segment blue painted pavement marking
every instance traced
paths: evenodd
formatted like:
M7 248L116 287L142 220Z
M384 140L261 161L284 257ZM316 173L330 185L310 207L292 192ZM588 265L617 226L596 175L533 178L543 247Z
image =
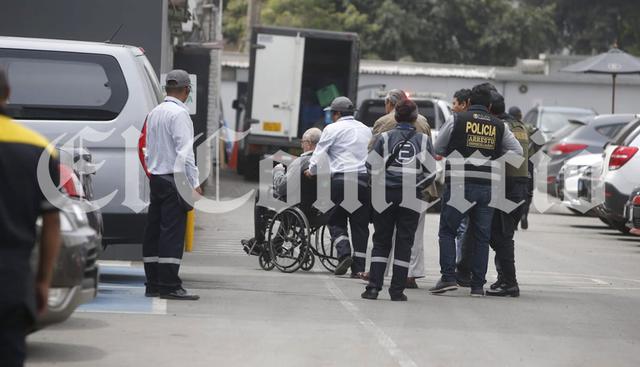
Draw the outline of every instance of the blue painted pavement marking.
M113 313L152 314L166 314L166 301L158 298L150 298L144 296L145 287L144 286L144 269L140 267L116 265L111 265L107 264L100 264L100 280L97 297L89 303L80 306L76 312Z

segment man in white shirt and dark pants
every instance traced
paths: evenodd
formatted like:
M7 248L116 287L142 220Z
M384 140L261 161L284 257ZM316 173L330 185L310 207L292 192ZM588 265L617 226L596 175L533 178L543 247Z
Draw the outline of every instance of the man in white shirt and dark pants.
M321 159L328 159L331 178L331 199L334 205L329 220L329 227L332 243L336 249L339 262L335 271L335 275L344 275L351 266L352 277L359 277L365 270L367 244L369 236L369 225L371 209L368 176L366 165L369 142L372 136L371 129L352 117L355 110L352 102L346 97L337 97L325 111L331 111L333 123L326 126L310 160L309 168L306 175L318 175L318 164ZM357 197L359 204L354 207L345 204L350 198L345 199L345 188L351 185L357 185ZM347 225L348 221L351 229L351 237L353 241L353 253L352 253Z
M193 147L194 135L192 122L185 102L190 94L191 87L188 73L183 70L173 70L167 74L165 88L167 96L162 103L153 109L147 117L146 144L145 160L150 174L150 202L143 246L143 257L146 279L146 296L180 300L196 300L200 297L189 293L184 289L178 273L183 254L187 212L191 209L191 198L183 198L178 191L177 185L188 185L193 188L194 194L202 194L199 182ZM186 176L186 182L177 182L180 178Z

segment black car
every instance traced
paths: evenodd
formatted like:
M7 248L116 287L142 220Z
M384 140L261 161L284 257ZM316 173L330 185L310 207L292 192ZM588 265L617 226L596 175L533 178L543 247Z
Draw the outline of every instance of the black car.
M627 219L627 226L631 229L631 233L636 235L640 235L640 185L632 191L626 204L624 212Z
M566 126L556 132L543 149L551 158L548 166L547 191L550 195L557 197L562 196L562 190L558 190L557 184L560 182L557 176L565 163L570 159L582 153L602 153L605 145L608 142L626 125L637 117L637 115L629 114L618 114L614 115L602 115L580 119L571 120Z

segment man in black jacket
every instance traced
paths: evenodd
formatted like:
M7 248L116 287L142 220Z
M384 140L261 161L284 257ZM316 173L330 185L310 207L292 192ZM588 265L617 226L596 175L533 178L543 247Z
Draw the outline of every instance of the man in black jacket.
M367 299L376 299L384 281L384 274L392 245L393 236L395 231L395 246L393 266L393 275L389 292L392 301L406 301L407 297L403 293L406 285L414 237L421 213L409 207L404 203L416 199L416 194L429 184L435 176L435 160L429 160L427 155L433 157L434 154L430 136L416 132L415 124L418 114L417 107L413 101L405 98L396 105L395 120L399 122L394 129L382 133L373 146L373 150L385 159L382 167L372 167L372 181L374 185L378 182L377 178L385 177L385 196L390 205L383 210L376 210L373 214L374 231L369 283L361 297ZM415 178L414 182L407 182L412 173ZM412 190L404 190L403 185L409 185ZM407 192L411 192L412 197L403 197ZM430 168L428 162L433 162Z
M491 105L491 90L486 84L473 87L470 100L471 106L468 111L457 114L455 120L443 127L436 142L436 153L447 157L445 191L442 198L443 204L441 212L439 234L441 278L434 287L429 290L433 293L442 293L457 288L456 277L456 261L455 238L461 222L465 216L469 215L469 230L476 234L476 242L473 254L471 288L471 296L484 296L484 286L487 268L489 241L494 208L489 206L492 193L492 184L498 183L503 177L497 169L496 160L509 150L521 155L522 148L511 132L506 128L504 123L490 114L489 109Z

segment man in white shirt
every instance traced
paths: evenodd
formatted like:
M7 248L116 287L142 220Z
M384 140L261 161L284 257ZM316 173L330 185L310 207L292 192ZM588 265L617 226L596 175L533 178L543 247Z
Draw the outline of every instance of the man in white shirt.
M335 275L344 275L351 266L352 277L360 277L365 270L366 253L369 234L369 226L371 205L366 164L368 153L368 144L372 136L370 128L355 119L353 115L355 110L352 102L346 97L337 97L325 111L331 111L333 123L325 127L314 152L310 159L309 170L304 174L311 176L318 174L318 165L321 159L328 159L331 176L331 199L334 205L330 217L329 226L332 242L336 249L339 262L335 271ZM349 185L357 185L358 207L345 209L341 204L345 199L345 188ZM347 224L350 224L353 243L353 254L351 248Z
M147 117L145 162L150 173L150 201L143 245L143 257L146 279L146 296L180 300L196 300L200 297L189 293L184 289L178 273L183 254L187 212L192 209L191 204L180 195L177 185L188 185L193 188L194 194L203 194L199 186L198 171L195 162L193 147L194 135L192 122L185 104L191 89L189 75L183 70L173 70L167 74L165 88L167 96L162 103L153 109ZM177 182L184 174L187 182Z

